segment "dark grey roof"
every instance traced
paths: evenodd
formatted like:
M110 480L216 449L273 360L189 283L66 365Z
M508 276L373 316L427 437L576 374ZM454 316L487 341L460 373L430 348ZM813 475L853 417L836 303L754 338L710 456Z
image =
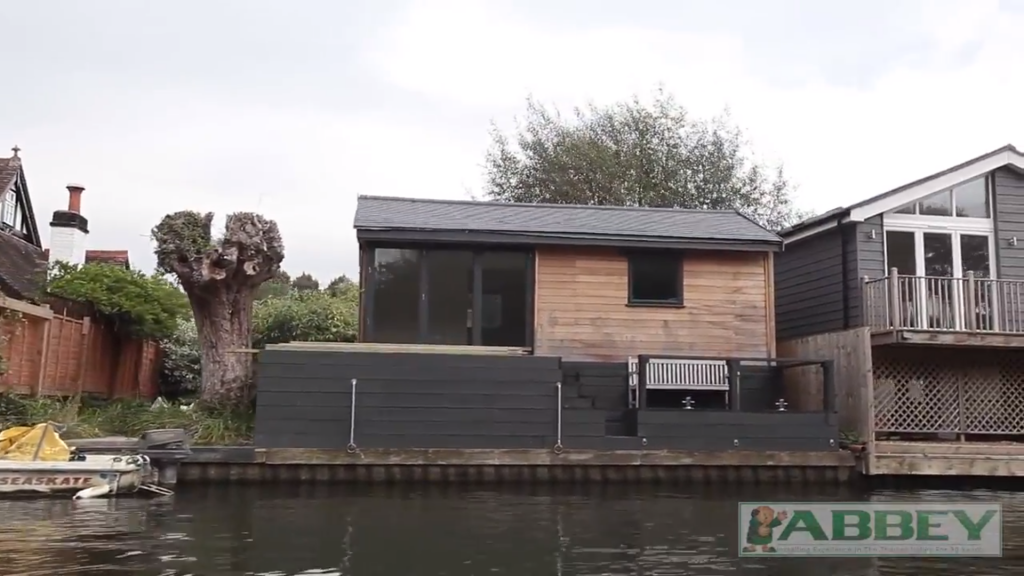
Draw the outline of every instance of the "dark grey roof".
M354 226L358 230L386 230L457 231L560 237L583 237L595 240L610 238L657 241L694 241L781 244L781 238L736 211L726 211L509 203L468 201L413 199L375 196L359 196Z

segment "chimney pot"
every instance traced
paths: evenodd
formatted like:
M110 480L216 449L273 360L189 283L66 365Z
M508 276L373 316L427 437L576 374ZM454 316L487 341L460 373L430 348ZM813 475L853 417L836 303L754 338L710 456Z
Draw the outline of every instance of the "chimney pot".
M71 183L66 186L69 194L68 211L79 214L81 213L81 196L85 189L83 185Z

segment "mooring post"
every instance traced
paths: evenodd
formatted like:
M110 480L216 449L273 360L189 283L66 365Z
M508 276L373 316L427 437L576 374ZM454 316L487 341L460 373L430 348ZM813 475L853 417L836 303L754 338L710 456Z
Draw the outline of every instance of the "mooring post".
M556 435L557 433L556 443L553 450L556 454L560 454L563 450L562 441L562 416L563 404L562 381L556 382L557 396L557 424Z
M351 381L351 394L350 417L350 435L349 442L347 446L347 451L350 453L354 453L357 449L355 442L355 430L356 408L356 393L357 379L353 378Z

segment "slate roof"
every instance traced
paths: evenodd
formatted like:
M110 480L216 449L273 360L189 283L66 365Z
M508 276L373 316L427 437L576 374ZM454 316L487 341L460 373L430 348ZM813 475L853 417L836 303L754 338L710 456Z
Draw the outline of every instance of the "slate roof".
M32 300L38 299L44 282L47 259L42 249L5 232L0 232L0 292L13 298ZM5 192L14 185L21 171L21 161L16 155L9 158L0 158L0 193ZM31 218L31 225L34 226L34 216L30 212L27 217Z
M0 232L0 292L15 299L35 300L40 298L46 272L46 258L43 250L24 241L8 233Z
M460 231L592 239L612 238L655 241L670 240L782 244L780 237L735 211L536 204L420 199L374 196L359 196L354 225L357 230L393 230Z

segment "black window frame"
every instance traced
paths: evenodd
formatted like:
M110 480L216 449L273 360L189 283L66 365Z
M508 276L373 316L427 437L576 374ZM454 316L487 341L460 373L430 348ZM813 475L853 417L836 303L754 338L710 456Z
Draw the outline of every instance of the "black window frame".
M680 252L656 252L647 251L643 252L631 252L626 254L628 266L627 283L627 306L644 307L679 308L685 307L684 279L683 265L684 254ZM634 272L636 262L641 259L660 260L664 265L674 264L676 271L676 291L677 296L671 299L660 300L636 299L633 294Z

